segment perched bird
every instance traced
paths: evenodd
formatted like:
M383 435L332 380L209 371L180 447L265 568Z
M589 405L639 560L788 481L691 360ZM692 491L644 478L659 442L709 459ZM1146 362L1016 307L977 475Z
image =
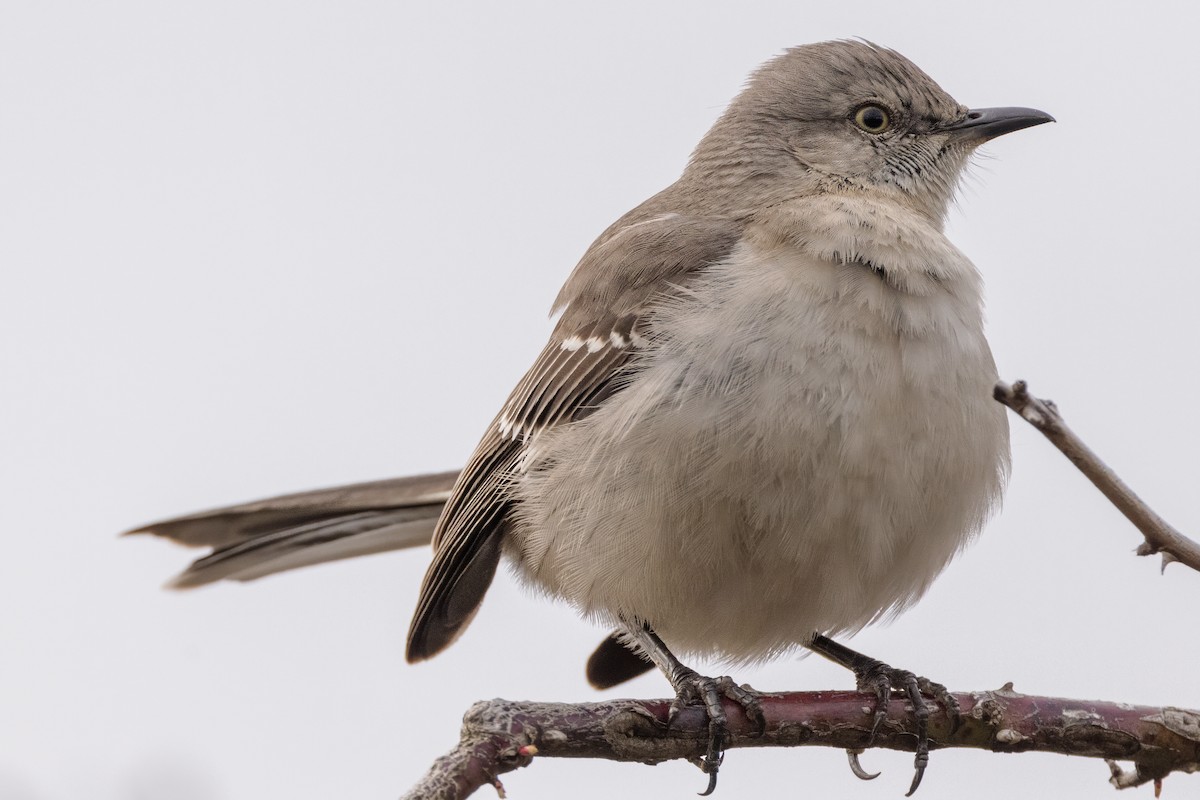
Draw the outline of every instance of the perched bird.
M735 700L762 722L756 694L729 679L700 676L676 657L697 655L745 665L807 646L854 669L860 686L877 692L879 721L892 688L906 692L920 714L923 690L948 703L940 687L845 648L827 637L851 632L912 605L999 504L1009 464L1006 414L990 397L997 374L983 330L980 275L942 232L947 209L971 152L988 139L1053 119L1027 107L968 110L897 52L863 41L836 41L791 48L762 66L699 143L680 179L610 225L585 253L553 305L560 315L550 340L507 400L463 471L295 495L158 523L140 530L215 549L177 579L185 587L225 578L243 580L305 564L433 541L433 554L407 641L410 662L432 657L462 635L504 556L524 580L616 629L587 665L593 684L611 686L656 664L673 684L678 704L704 703L712 734L704 766L714 784L725 734L721 695ZM928 751L923 735L912 789L918 784Z

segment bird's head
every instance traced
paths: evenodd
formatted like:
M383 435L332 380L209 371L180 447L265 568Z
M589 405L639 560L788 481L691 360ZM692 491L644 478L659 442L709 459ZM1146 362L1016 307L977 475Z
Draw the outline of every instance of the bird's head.
M834 41L791 48L762 66L697 147L685 176L722 188L744 209L818 191L864 191L887 194L923 213L940 226L969 156L978 145L999 135L1053 120L1049 114L1029 108L970 109L954 100L920 68L896 52L863 41Z

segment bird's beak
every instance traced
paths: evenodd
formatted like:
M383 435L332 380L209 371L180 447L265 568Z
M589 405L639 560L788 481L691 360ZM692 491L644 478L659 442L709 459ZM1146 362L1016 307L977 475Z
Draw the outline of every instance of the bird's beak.
M1040 110L1018 107L971 109L964 119L946 126L943 130L950 133L956 139L973 142L983 142L1008 133L1049 122L1056 122L1052 116Z

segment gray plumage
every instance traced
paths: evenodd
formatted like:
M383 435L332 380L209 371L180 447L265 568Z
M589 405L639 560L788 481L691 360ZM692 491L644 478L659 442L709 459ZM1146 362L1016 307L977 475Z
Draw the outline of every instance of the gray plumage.
M328 558L354 554L354 538L371 536L369 550L417 544L437 516L433 555L408 640L411 661L431 657L461 633L477 608L503 553L524 580L616 628L647 623L675 650L741 662L773 657L808 642L814 633L851 632L914 603L998 505L1008 468L1008 433L1003 409L989 398L997 374L984 336L980 276L943 234L943 219L970 153L985 139L1050 119L1024 108L970 112L900 54L867 43L841 41L792 48L761 67L700 143L679 180L614 223L590 246L554 303L560 317L549 342L501 410L449 493L421 494L405 484L380 484L387 498L359 505L295 496L293 505L321 513L288 521L281 501L269 526L219 529L255 517L249 505L142 529L219 550L184 574L186 586L222 577L244 579L302 562L303 536L321 540Z
M168 584L172 588L193 588L220 580L246 581L303 566L427 544L458 472L434 474L375 481L289 495L201 512L154 523L130 531L126 534L154 534L190 546L213 548L211 553L197 560Z

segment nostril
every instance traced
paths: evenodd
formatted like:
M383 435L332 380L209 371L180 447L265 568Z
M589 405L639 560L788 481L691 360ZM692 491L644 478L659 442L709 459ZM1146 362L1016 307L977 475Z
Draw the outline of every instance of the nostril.
M983 116L982 112L976 111L972 111L968 113L967 118L969 120L977 120Z

